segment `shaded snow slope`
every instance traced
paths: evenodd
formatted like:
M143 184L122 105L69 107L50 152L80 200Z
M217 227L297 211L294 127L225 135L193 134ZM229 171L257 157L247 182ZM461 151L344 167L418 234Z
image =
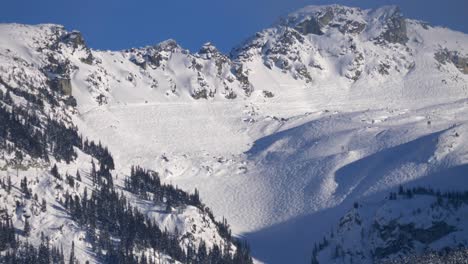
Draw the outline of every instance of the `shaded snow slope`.
M338 222L325 237L314 245L313 256L313 263L356 263L398 263L408 263L407 256L426 256L435 258L430 253L438 252L441 256L465 249L467 244L466 216L467 192L441 191L427 187L421 187L405 188L401 186L383 199L375 199L363 202L356 202L353 206ZM450 263L440 260L436 262L431 263ZM409 263L418 263L423 262L414 260ZM452 263L463 263L459 260Z

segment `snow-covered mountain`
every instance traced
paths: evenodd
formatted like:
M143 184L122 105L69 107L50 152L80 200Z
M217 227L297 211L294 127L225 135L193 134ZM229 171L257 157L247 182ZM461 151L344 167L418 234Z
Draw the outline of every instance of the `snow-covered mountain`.
M118 169L112 153L98 140L89 140L76 125L75 119L79 118L83 111L77 105L76 85L73 76L84 64L98 72L105 71L102 66L94 67L97 63L92 51L86 47L80 34L76 32L67 32L55 25L32 26L16 25L1 25L2 54L0 79L1 165L1 224L0 263L49 263L46 259L50 257L53 263L61 263L65 257L72 263L78 262L107 263L199 263L207 261L218 262L251 263L248 247L233 237L228 224L224 218L215 218L210 208L201 202L197 189L184 191L170 184L161 183L159 173L136 165ZM83 82L92 86L82 86L82 91L98 104L104 104L105 97L94 97L92 82L105 80L96 74L96 80L89 76ZM103 88L96 83L95 89Z
M0 172L3 180L12 179L13 189L0 191L5 211L17 229L21 231L27 218L32 228L28 240L39 246L42 231L55 246L62 243L67 253L74 240L76 255L83 259L99 260L83 224L73 216L76 212L64 205L68 193L83 198L85 186L88 194L103 187L93 182L92 160L98 167L109 162L101 156L106 152L112 157L113 169L99 169L108 185L110 173L114 189L162 229L166 229L185 252L204 243L212 250L216 244L219 251L243 252L243 247L226 234L225 216L236 235L243 235L252 246L254 256L258 261L270 263L303 263L312 260L313 245L329 234L353 205L385 200L389 192L401 185L430 187L442 191L465 191L468 187L464 174L468 160L467 124L468 100L468 35L404 17L396 6L370 10L333 5L329 6L308 6L289 15L234 48L229 55L221 53L209 42L194 54L171 40L151 46L120 51L100 51L89 48L79 32L65 30L62 26L48 24L36 25L0 24L0 96L3 120L9 126L2 126ZM173 199L155 194L151 176L144 176L140 187L130 187L131 168L138 165L149 175L154 171L167 188L175 184L187 192ZM353 226L349 232L340 229L341 238L335 233L333 249L367 242L353 235L359 227ZM177 254L161 251L160 246L155 254L140 248L137 254L156 255L183 261ZM361 228L367 237L377 241L371 218ZM407 199L394 199L388 202L394 211L405 208ZM314 253L321 263L334 263L336 259L327 258L325 248ZM422 247L417 249L398 252L398 256L424 253ZM80 183L71 185L68 175L75 175L77 171L81 173ZM203 202L214 212L192 199L195 187ZM21 189L20 182L25 176L32 193ZM62 178L52 176L51 169L55 163ZM457 210L452 218L467 219L462 210ZM361 214L373 214L377 206L368 206ZM82 142L87 138L102 147L90 147ZM41 212L40 201L45 198L47 212ZM370 249L366 247L365 258L372 262ZM414 202L404 209L411 211L419 202ZM457 224L457 231L465 227Z

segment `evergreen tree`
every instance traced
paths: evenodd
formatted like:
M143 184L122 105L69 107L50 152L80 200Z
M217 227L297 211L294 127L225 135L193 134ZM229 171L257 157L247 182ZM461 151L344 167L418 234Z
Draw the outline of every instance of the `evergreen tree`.
M11 106L12 104L13 106L13 100L10 94L10 90L7 90L7 91L4 97L4 103L5 103Z
M93 185L96 185L97 181L97 174L96 167L93 159L91 162L92 167L90 175L91 175Z
M50 262L50 250L48 240L45 239L43 233L41 233L41 243L39 247L37 263L44 264L49 264Z
M8 175L7 179L6 190L9 195L10 193L12 188L12 184L11 177Z
M69 264L74 264L75 262L74 247L74 241L72 241L72 243L69 259Z
M51 170L50 173L51 171L51 175L58 179L62 179L60 173L59 175L58 169L56 164L55 163Z
M81 174L80 176L79 170L78 169L76 173L76 177L77 181L80 181L80 183L82 179L81 178Z
M31 194L28 187L27 178L25 177L21 180L20 184L21 192L23 192L27 198L29 198Z
M41 205L41 210L42 212L46 212L47 210L47 206L46 201L43 197Z
M29 221L27 217L26 216L24 223L23 233L25 236L29 236L30 234L31 229Z

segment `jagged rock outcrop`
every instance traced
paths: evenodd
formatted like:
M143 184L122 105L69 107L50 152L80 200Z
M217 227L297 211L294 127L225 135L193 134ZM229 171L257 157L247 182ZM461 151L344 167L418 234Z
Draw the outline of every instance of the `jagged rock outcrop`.
M61 39L62 42L68 45L70 45L75 49L82 47L86 47L86 44L84 39L81 33L77 31L72 31L62 36Z
M289 16L286 25L295 25L294 28L300 33L305 35L309 34L322 35L331 28L335 29L344 34L359 34L366 28L366 21L358 17L363 15L363 11L359 9L340 6L338 5L330 5L332 6L320 7L313 7L305 8L294 14Z
M52 89L61 93L65 95L70 96L72 95L72 89L71 80L68 78L62 78L58 77L51 80L50 83Z
M384 21L385 29L381 37L377 40L384 40L390 43L395 43L404 44L408 41L406 21L400 11L399 7L391 7L386 13L382 15L381 19Z
M463 56L457 51L449 51L449 50L445 48L438 51L434 56L437 61L442 64L451 63L461 72L465 74L468 74L468 56Z
M400 187L398 192L391 192L384 201L373 204L356 202L353 209L340 219L337 227L315 245L312 259L316 263L353 263L357 261L361 263L398 263L398 260L409 259L416 256L449 250L454 250L468 246L468 242L463 237L467 234L464 229L465 213L468 207L468 197L466 192L452 192L442 193L433 189L419 187L411 189Z

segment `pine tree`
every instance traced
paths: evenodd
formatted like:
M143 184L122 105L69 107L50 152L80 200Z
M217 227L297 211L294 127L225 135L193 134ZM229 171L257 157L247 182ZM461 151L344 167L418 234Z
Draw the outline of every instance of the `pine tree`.
M93 160L91 162L92 166L91 173L90 172L92 179L93 186L94 185L96 185L97 177L97 173L95 164Z
M196 205L200 204L200 199L199 192L197 188L195 188L194 193L192 196L192 202Z
M28 186L27 179L25 176L21 181L20 184L21 190L25 195L28 199L30 196L30 194Z
M17 177L19 177L19 169L23 160L23 155L21 151L16 150L15 153L15 164L17 172Z
M69 264L74 264L75 262L74 247L74 241L72 241L72 243L70 255L69 260Z
M46 212L47 210L47 208L46 201L43 197L41 205L41 210L42 212Z
M6 190L8 194L10 194L12 187L12 183L11 178L9 175L7 178Z
M52 176L53 176L58 179L62 179L58 171L57 165L55 163L51 170L51 172Z
M28 218L25 218L23 232L25 236L29 236L30 234L31 229Z
M4 102L7 104L11 105L13 104L13 100L10 94L10 92L8 89L4 97Z
M197 259L198 257L197 263L203 263L207 261L207 256L208 258L205 242L202 240L199 245L197 253Z
M82 216L81 204L80 199L77 195L75 195L73 209L74 207L74 213L75 217L79 220L81 220Z
M41 243L39 247L37 263L42 264L49 264L50 262L50 251L48 239L45 239L43 233L41 233Z

